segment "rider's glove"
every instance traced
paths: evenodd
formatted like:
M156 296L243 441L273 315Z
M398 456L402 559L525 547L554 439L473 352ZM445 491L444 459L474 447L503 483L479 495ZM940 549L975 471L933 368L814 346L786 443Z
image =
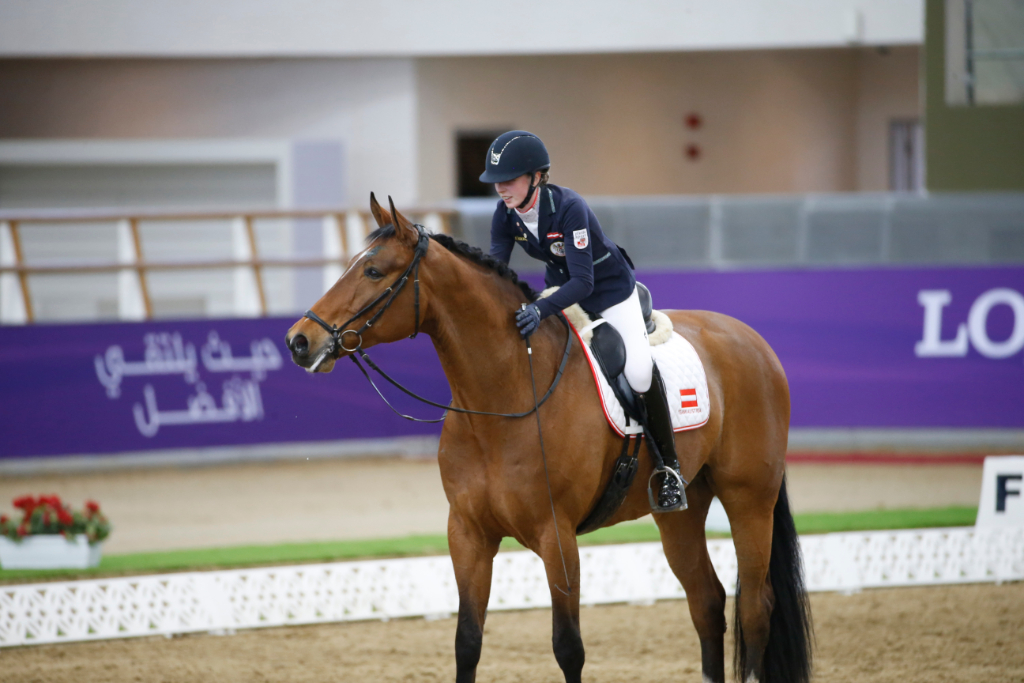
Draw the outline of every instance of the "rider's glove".
M535 332L538 327L541 320L541 313L539 307L535 304L531 304L516 313L516 324L519 329L521 336L524 338L528 337Z

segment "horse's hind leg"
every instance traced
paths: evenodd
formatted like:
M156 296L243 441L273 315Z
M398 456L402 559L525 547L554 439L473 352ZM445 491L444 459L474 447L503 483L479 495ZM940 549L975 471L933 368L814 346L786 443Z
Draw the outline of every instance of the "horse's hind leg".
M452 514L449 519L449 546L459 592L459 611L455 642L457 672L456 683L470 683L474 681L482 647L483 630L491 585L493 561L501 539L487 539L477 528Z
M585 654L580 629L579 606L580 569L578 549L574 528L564 528L560 529L560 546L553 527L542 538L538 553L544 563L552 601L552 642L554 654L567 683L580 683ZM569 581L566 586L566 573Z
M764 653L769 640L771 614L774 606L774 595L768 577L772 546L774 499L770 499L761 491L755 492L741 491L722 492L723 503L730 518L738 566L737 607L737 674L744 683L764 681Z
M724 658L724 635L726 631L725 605L726 597L725 591L714 570L708 553L704 528L705 520L713 495L702 471L687 488L689 507L687 511L655 515L660 531L665 554L671 568L684 587L690 612L701 646L703 681L714 683L723 683L725 679Z

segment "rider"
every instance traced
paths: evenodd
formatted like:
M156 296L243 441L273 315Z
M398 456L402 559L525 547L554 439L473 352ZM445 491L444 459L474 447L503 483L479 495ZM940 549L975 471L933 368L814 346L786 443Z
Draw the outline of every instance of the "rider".
M587 311L598 314L618 331L626 346L625 377L633 391L642 397L643 428L656 459L678 474L679 469L665 387L657 365L653 362L631 262L622 250L604 234L593 212L577 192L548 183L549 156L544 144L536 135L516 129L499 136L489 148L481 182L492 183L501 199L492 218L490 255L507 263L517 242L533 257L546 262L545 282L548 287L561 286L556 293L530 304L516 313L517 326L525 339L536 330L541 320L577 303ZM686 500L677 477L666 473L659 491L657 512L678 510Z

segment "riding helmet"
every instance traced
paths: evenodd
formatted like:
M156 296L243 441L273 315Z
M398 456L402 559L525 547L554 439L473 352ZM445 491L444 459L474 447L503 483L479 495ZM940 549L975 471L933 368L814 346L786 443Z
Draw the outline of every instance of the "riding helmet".
M478 179L485 183L507 182L522 175L550 168L550 159L544 143L535 135L526 131L514 130L503 134L496 139L489 148L485 163L485 170Z

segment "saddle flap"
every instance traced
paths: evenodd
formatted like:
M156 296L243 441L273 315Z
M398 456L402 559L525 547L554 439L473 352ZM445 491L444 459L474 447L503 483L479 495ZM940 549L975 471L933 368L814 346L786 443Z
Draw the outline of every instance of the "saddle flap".
M623 373L626 361L626 349L620 333L613 327L605 322L588 326L592 331L592 336L590 348L601 370L607 379L615 395L627 416L635 421L639 421L640 417L638 402Z
M618 331L610 325L606 323L593 326L592 333L591 348L603 371L610 380L621 374L625 368L626 356L626 351L624 343Z

